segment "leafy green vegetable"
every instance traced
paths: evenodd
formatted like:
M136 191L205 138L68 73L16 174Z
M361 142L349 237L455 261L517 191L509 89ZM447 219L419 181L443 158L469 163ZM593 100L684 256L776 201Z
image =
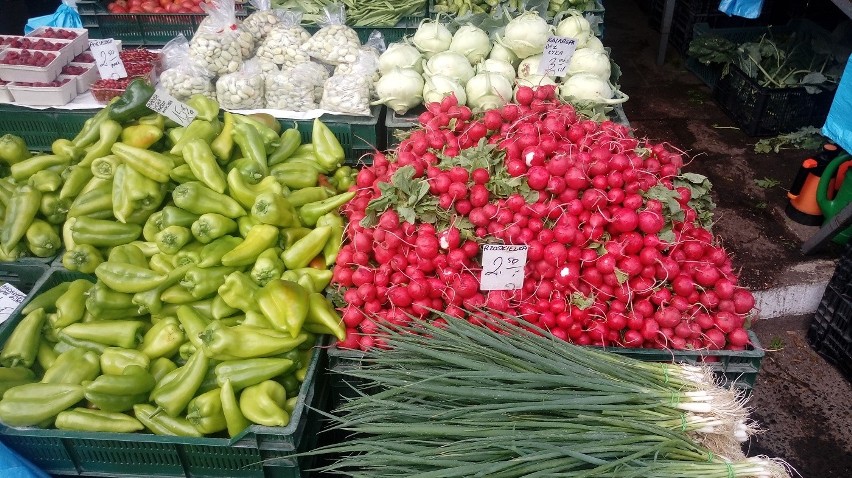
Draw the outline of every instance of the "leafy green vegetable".
M754 181L757 186L765 189L769 189L779 185L781 182L775 179L766 177L762 179L755 179Z
M778 153L783 149L792 149L815 150L819 148L826 140L819 128L808 126L793 132L774 137L761 139L755 145L753 150L757 153L766 153L773 152Z

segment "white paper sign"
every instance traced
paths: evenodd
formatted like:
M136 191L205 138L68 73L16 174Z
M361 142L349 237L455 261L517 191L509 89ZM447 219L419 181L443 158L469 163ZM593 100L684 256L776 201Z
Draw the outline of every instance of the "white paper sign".
M95 59L101 78L112 79L117 79L127 77L127 73L123 63L119 55L119 51L118 47L112 38L107 39L89 39L89 46Z
M572 57L576 49L576 39L567 37L551 36L547 40L543 54L543 58L539 64L538 74L543 75L553 75L560 77L565 76Z
M157 89L145 105L154 112L162 114L172 120L185 127L189 125L199 113L193 108L171 96L167 91L161 89Z
M523 286L524 278L524 269L526 264L528 245L483 245L481 263L483 268L480 280L480 290L512 290L519 289Z
M5 282L0 288L0 323L6 321L9 317L26 298L26 294L25 294L10 284Z

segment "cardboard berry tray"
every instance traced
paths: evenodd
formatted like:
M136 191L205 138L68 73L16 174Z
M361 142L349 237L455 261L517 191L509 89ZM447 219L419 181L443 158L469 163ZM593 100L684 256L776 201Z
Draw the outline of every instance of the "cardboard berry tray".
M5 81L14 82L40 82L45 83L50 82L56 79L65 64L60 52L47 52L15 49L11 48L0 51L0 79ZM53 59L48 63L38 66L27 64L9 64L10 58L14 56L19 57L29 55L41 57L42 55L53 56Z

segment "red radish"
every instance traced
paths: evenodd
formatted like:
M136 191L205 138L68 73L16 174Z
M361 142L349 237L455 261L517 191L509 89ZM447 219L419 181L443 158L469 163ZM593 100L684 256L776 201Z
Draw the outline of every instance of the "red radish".
M754 308L755 304L754 296L747 289L737 288L733 295L734 312L741 314L746 314Z

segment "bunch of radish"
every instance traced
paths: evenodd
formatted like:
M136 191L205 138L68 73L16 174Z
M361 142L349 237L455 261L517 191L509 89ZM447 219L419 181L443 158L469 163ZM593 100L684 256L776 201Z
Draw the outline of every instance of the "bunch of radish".
M534 89L520 88L515 102L477 115L450 96L439 103L430 103L419 119L421 125L388 154L374 153L372 165L364 167L356 177L357 196L343 209L349 220L346 239L334 269L334 280L343 294L347 339L337 346L364 350L383 345L376 334L379 323L406 324L412 317L429 318L433 309L477 323L477 312L487 308L525 319L558 337L576 344L681 349L744 349L750 342L743 325L754 306L753 294L739 285L729 256L700 221L699 199L681 180L682 155L665 146L633 138L626 127L609 121L597 122L578 116L573 107L557 100L553 86ZM512 290L480 291L482 243L529 246L522 287Z

